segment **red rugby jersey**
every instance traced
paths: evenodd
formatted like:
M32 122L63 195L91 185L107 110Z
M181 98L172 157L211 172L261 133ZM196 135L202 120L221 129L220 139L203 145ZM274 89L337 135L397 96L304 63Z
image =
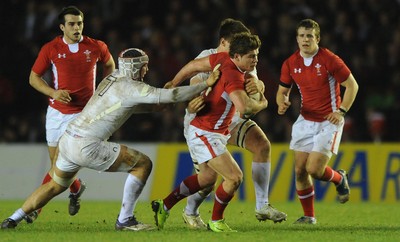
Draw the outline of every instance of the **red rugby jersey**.
M341 103L340 88L340 84L348 78L351 72L350 71L341 58L325 48L319 48L317 54L313 57L310 65L306 66L304 63L304 59L300 54L300 50L297 51L287 59L284 62L281 69L280 84L286 87L290 87L294 82L297 86L301 97L301 113L306 120L320 122L325 120L324 117L333 111L338 109Z
M106 44L102 41L83 36L79 43L70 45L79 45L77 53L71 52L68 44L64 42L62 36L59 36L47 43L42 47L32 68L32 71L41 76L51 67L52 75L52 87L57 90L62 89L70 90L70 95L72 100L69 104L64 104L49 97L49 105L65 114L77 113L81 111L88 101L91 96L93 95L96 83L96 62L105 63L112 57Z
M229 56L229 54L225 52L209 55L209 59L212 69L218 64L222 64L219 69L221 72L220 78L213 88L209 95L205 97L205 107L197 113L195 118L191 122L191 124L201 129L224 134L228 134L228 127L236 110L232 101L230 100L229 95L232 91L239 90L244 90L244 73L238 69Z

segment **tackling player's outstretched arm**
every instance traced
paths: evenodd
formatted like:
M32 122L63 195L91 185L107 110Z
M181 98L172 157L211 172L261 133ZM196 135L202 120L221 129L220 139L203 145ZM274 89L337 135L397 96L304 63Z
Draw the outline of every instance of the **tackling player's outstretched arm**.
M201 58L192 60L181 69L175 76L172 81L167 82L164 87L165 88L169 88L179 86L182 82L198 73L203 72L207 72L212 70L211 67L209 60L209 56Z
M213 86L219 78L220 76L220 72L218 68L211 73L211 74L206 81L198 83L198 84L187 86L178 87L170 89L163 89L161 90L160 99L160 103L164 103L179 102L188 101L192 99L201 92L207 88Z
M188 101L195 97L207 88L213 86L218 80L220 76L220 72L217 68L209 77L207 80L197 84L188 86L177 87L168 89L162 88L158 88L152 87L147 84L143 86L142 90L139 91L141 96L145 96L154 91L156 96L153 95L153 98L141 98L141 104L135 106L135 111L139 113L142 112L151 112L160 111L164 109L166 105L165 104Z

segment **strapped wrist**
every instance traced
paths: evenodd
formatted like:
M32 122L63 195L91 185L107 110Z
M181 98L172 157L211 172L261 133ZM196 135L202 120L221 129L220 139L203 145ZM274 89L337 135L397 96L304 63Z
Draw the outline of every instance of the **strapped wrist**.
M341 107L339 109L340 113L341 111L344 115L348 112L347 111L345 108Z
M344 117L346 115L347 111L343 110L345 109L340 108L337 110L335 111L340 114L340 115Z

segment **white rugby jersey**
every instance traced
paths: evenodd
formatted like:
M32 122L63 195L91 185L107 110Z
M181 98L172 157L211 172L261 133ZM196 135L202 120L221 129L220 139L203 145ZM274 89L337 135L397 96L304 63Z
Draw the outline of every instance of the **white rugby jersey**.
M134 113L138 113L151 112L156 104L170 103L187 101L191 99L202 91L207 88L207 84L203 82L197 85L191 86L184 86L171 89L166 89L153 87L143 82L134 80L126 76L120 75L117 69L111 74L103 79L97 88L94 94L80 114L68 125L67 130L72 134L84 137L98 138L102 140L106 140Z

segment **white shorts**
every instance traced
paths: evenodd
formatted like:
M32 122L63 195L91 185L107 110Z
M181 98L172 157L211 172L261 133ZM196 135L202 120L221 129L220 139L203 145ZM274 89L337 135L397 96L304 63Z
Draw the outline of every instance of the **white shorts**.
M187 136L188 128L189 126L191 121L195 118L196 114L189 113L186 108L185 113L183 126L184 128L184 136L187 140ZM247 121L246 119L242 119L239 112L236 112L233 117L232 120L232 121L228 128L229 132L230 132L238 125L242 123ZM246 132L248 131L246 130L245 130Z
M206 131L198 128L190 124L186 133L186 140L189 150L191 156L193 160L199 164L209 161L209 160L218 156L226 152L227 150L226 146L227 142L231 135L225 135L218 133Z
M80 113L70 114L64 114L48 105L48 107L46 117L46 138L48 146L55 147L57 146L61 136L62 136L67 127L67 125Z
M84 167L99 171L106 171L117 159L121 149L120 144L99 140L101 139L79 137L79 135L75 135L68 131L67 130L60 139L59 146L59 154L55 165L61 170L65 172L77 172L80 168Z
M332 153L337 154L340 143L343 130L344 122L338 125L333 124L327 120L322 122L317 122L305 120L301 114L293 125L292 130L292 138L290 144L290 149L294 150L308 153L313 152L318 152L326 155L331 158Z
M245 122L244 128L240 128L237 135L236 146L244 148L244 143L245 135L247 132L249 128L253 126L254 121L250 120L251 122L248 120L240 118L240 113L236 112L232 119L232 122L228 128L229 132L231 133L231 132L237 125L241 125ZM195 159L194 152L191 151L189 140L188 132L190 124L190 122L194 119L195 115L196 114L189 113L186 108L185 112L186 112L184 119L184 136L187 141L187 142L192 160L196 173L200 172L199 168L199 164L209 160L210 158L212 156L205 156L209 159L205 160L202 159L202 162L199 162L196 157ZM225 144L225 151L226 149L226 145L231 135L230 134L226 140L227 136L222 135L224 140L226 139ZM218 138L221 134L217 134ZM205 133L207 131L201 130ZM223 152L219 154L222 154L224 151ZM211 133L214 134L216 133Z

